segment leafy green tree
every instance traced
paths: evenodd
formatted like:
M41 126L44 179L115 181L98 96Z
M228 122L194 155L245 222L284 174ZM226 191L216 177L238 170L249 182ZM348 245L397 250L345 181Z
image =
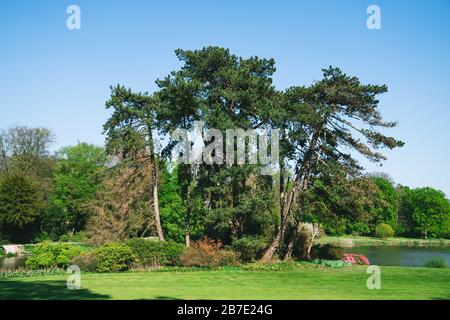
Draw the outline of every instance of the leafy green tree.
M51 193L52 186L52 174L55 166L55 162L50 155L49 149L55 139L54 134L48 129L39 127L33 128L22 126L16 126L8 129L0 131L0 173L20 173L31 177L38 183L45 196Z
M17 242L23 242L31 240L36 230L37 225L45 207L45 202L39 187L38 183L28 176L18 173L11 173L4 176L0 179L0 227L1 233L8 236L10 241Z
M378 194L378 198L382 204L379 206L374 206L371 211L374 217L374 225L382 223L390 225L395 231L399 228L398 223L399 199L399 195L396 189L393 185L392 182L385 178L381 177L373 177L372 179L377 186L379 190Z
M85 143L78 143L77 145L62 148L56 152L56 158L58 162L53 181L54 189L51 200L51 204L45 216L44 223L44 229L48 231L52 235L56 236L69 232L67 231L76 232L84 229L88 217L90 204L100 186L103 172L106 168L107 158L103 148Z
M403 205L408 213L409 212L413 225L413 230L416 235L420 235L426 238L429 237L441 237L446 236L448 229L448 225L450 218L450 203L443 192L429 187L412 189L405 197L403 201Z
M273 59L261 59L257 57L244 58L231 54L227 49L209 46L199 50L176 50L176 56L184 63L182 67L157 83L160 89L157 93L160 101L160 108L158 112L158 120L164 133L169 134L175 129L193 130L195 121L203 120L203 131L212 128L220 130L225 137L225 129L239 128L243 129L270 128L268 124L271 112L275 110L275 98L277 94L272 83L272 75L275 70ZM231 241L231 235L236 232L242 234L243 225L236 227L239 221L249 220L247 214L258 215L257 211L249 210L258 203L258 207L273 208L273 202L267 201L265 206L261 205L261 200L266 198L267 194L258 199L259 193L253 195L254 204L247 200L250 195L250 189L246 183L255 177L256 170L246 165L241 168L220 168L216 165L193 165L180 164L179 169L180 185L182 196L186 201L187 207L185 218L185 242L189 245L192 220L201 217L203 211L201 203L206 204L207 219L206 232ZM170 141L166 154L176 145L176 141ZM270 186L272 182L265 179L258 180ZM231 232L223 232L229 228ZM267 208L264 212L271 211Z
M161 175L160 202L161 218L163 223L162 225L166 239L172 240L178 242L183 242L184 236L184 220L186 209L186 205L181 196L180 186L178 182L178 167L174 166L171 171L166 162Z

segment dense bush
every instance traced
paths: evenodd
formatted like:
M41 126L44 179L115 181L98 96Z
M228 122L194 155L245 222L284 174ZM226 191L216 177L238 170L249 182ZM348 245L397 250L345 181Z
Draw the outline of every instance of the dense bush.
M387 238L392 237L396 234L395 233L393 229L390 225L382 223L381 223L377 225L375 231L375 235L380 238Z
M9 241L23 243L32 240L34 234L36 229L36 224L43 211L45 204L39 184L34 178L21 173L13 173L0 177L0 225L3 233L7 236Z
M222 244L217 241L205 238L203 240L194 242L191 246L186 249L180 259L182 265L185 266L190 267L194 266L199 267L214 267L228 265L237 265L238 257L236 253L231 251L226 251L222 248Z
M90 252L85 252L80 255L72 260L72 264L77 266L83 271L91 272L95 272L97 269L97 254L94 250Z
M97 262L96 271L99 272L118 272L128 270L131 265L136 259L136 257L132 250L127 244L119 243L109 243L97 249L96 254L96 264Z
M430 268L448 268L448 264L447 264L446 260L440 257L435 257L437 258L432 258L426 262L425 267Z
M59 267L63 268L68 266L73 259L81 254L81 249L73 245L66 243L54 243L47 241L35 245L32 249L32 256L28 257L26 261L26 267L33 269L52 268Z
M144 239L135 238L128 241L128 244L131 248L136 257L136 263L142 266L149 266L178 265L180 261L180 258L184 251L184 245L169 241L146 240Z
M266 243L261 239L257 237L251 236L247 236L249 237L245 237L238 239L234 239L230 247L234 251L239 254L241 261L248 262L256 260L262 257L266 248Z
M317 245L313 247L312 252L312 257L323 260L342 260L344 256L344 252L343 248L330 244L326 244L324 245Z

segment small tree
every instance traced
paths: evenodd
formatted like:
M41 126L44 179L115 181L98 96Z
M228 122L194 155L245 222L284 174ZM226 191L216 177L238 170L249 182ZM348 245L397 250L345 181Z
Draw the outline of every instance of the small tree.
M54 190L52 198L52 206L46 215L44 223L47 229L51 229L51 233L59 235L68 231L78 231L84 228L88 215L88 209L89 205L100 185L102 173L106 167L106 156L103 148L85 143L80 143L74 146L61 148L56 154L56 158L58 162L53 182L54 184Z
M413 224L413 231L414 231L426 238L430 236L433 237L442 237L446 235L448 222L450 219L450 203L443 192L429 187L413 189L409 194L410 199L407 199L407 203Z

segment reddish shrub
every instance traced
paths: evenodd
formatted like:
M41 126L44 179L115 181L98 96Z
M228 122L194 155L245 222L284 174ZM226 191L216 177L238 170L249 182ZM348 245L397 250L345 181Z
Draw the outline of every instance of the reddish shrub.
M368 258L363 255L357 254L346 253L343 257L343 261L358 265L368 265L370 264Z
M205 238L199 241L193 242L191 246L185 250L183 254L180 259L182 265L190 267L194 266L201 267L213 267L227 265L233 265L237 264L238 258L234 252L228 251L222 249L222 242L211 239L205 237Z

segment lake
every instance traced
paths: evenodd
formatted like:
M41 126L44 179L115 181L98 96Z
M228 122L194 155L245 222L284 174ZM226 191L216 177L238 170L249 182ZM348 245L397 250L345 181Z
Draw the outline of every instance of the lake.
M430 258L440 257L446 260L448 265L450 266L450 248L443 248L401 247L379 246L355 246L353 247L345 248L345 253L356 253L365 255L369 260L370 264L384 266L394 266L417 267L423 267Z

